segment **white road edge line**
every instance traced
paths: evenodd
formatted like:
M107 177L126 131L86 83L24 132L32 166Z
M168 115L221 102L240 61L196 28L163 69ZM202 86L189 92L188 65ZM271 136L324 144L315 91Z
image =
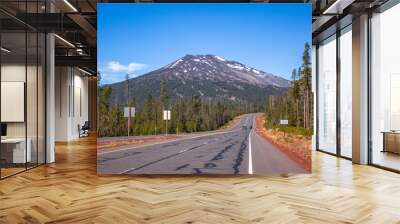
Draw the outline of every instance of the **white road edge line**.
M248 168L248 172L249 174L253 174L253 167L252 154L251 139L251 135L253 131L254 127L255 126L252 126L252 128L249 134L248 141L249 139L249 145L248 143L249 149L249 157ZM252 125L254 125L254 121L253 119L253 123Z

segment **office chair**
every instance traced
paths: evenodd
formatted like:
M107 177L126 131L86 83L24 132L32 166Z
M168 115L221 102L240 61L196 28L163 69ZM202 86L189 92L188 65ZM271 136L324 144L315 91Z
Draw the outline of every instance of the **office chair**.
M80 128L79 133L79 138L81 137L85 137L89 136L90 125L89 121L85 121L84 125Z

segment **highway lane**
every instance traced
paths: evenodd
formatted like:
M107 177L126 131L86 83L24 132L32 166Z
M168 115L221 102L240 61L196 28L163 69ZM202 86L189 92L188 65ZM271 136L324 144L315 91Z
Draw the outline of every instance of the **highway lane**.
M98 172L105 174L253 174L262 175L282 173L300 173L305 172L303 169L273 146L260 137L253 129L256 114L249 114L241 117L240 121L233 127L229 129L211 133L199 133L185 138L162 143L157 143L152 145L136 146L125 146L117 151L98 154Z

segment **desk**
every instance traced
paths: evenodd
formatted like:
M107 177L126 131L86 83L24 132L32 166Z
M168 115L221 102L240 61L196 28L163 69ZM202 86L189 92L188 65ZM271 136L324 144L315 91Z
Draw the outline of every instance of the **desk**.
M5 139L1 139L2 150L1 155L2 155L2 159L5 159L7 164L8 163L18 164L22 163L31 162L31 139L28 138L26 142L28 143L25 152L25 138L7 138Z
M381 152L390 152L398 154L400 154L400 131L393 132L391 131L387 131L385 132L381 132L383 135L383 151Z

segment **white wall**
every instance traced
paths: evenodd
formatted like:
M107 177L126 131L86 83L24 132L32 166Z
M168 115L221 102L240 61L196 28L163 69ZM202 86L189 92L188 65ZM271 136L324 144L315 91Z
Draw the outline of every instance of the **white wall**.
M1 67L1 81L12 81L25 82L25 76L26 72L25 70L26 68L24 63L24 65L12 64L3 64ZM8 122L7 125L7 137L25 137L25 122ZM1 108L1 110L7 110L7 108Z
M20 113L22 117L22 121L16 122L5 122L7 125L7 138L24 138L26 134L30 144L29 146L31 150L32 162L36 162L37 157L40 163L44 163L44 153L45 148L44 135L45 133L44 128L45 124L44 115L44 92L43 85L44 87L42 68L34 66L14 63L10 64L4 63L1 67L1 82L22 82L26 84L26 107L25 106L25 102L22 102L23 105L17 108L13 108L9 106L5 106L1 107L2 113ZM25 89L20 89L18 93L24 95ZM8 94L3 91L6 89L2 89L2 94ZM27 116L25 121L24 116L25 112ZM2 95L2 98L7 97L7 95Z
M79 75L75 75L77 70L75 70L74 83L74 99L73 118L71 121L72 130L71 131L72 135L77 137L79 136L78 127L77 129L78 123L81 127L83 125L85 121L88 121L88 79L86 76L82 76L81 77L82 73L79 73Z
M55 70L55 141L64 141L68 140L68 133L70 132L69 127L68 121L69 113L69 94L68 96L69 91L70 79L69 72L69 68L65 67L56 67Z
M1 68L1 81L6 82L22 82L26 83L25 77L26 75L26 70L29 74L28 78L33 79L29 77L33 74L36 74L36 67L32 66L28 66L15 64L3 64ZM7 133L9 137L25 137L25 128L26 122L7 122ZM27 106L34 108L36 112L37 101L36 96L36 88L27 88ZM36 130L36 124L37 114L33 113L28 109L27 118L29 123L28 126L29 131L31 127L32 129ZM36 80L28 80L29 86L36 86ZM2 110L7 110L10 108L2 108ZM24 110L24 108L21 109ZM29 132L28 136L29 138Z
M56 129L55 138L56 141L68 141L79 138L78 125L82 126L88 119L88 78L76 68L66 67L56 67L56 76L55 107L55 125Z

